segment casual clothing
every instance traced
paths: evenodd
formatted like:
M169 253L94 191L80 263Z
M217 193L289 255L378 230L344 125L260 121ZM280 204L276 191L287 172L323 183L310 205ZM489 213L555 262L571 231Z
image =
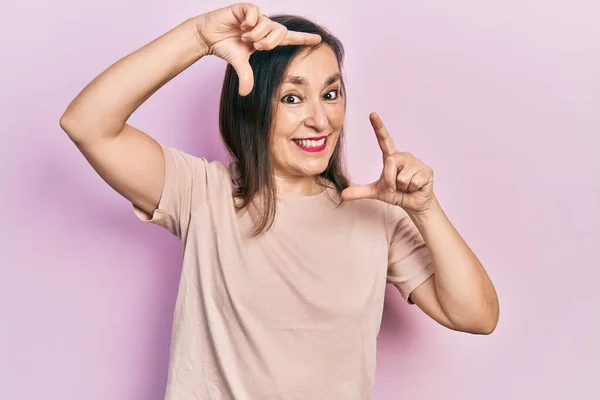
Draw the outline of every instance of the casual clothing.
M248 236L257 215L254 209L236 213L232 196L231 168L163 146L166 164L165 183L159 206L151 216L134 206L136 214L143 220L162 226L181 239L183 247L183 266L174 317L168 382L166 400L285 400L304 399L359 400L371 398L376 360L376 341L381 321L386 283L396 284L406 301L411 292L433 274L429 253L417 229L402 208L375 200L359 200L338 204L339 197L333 188L316 195L303 197L278 197L276 218L271 230L259 237Z

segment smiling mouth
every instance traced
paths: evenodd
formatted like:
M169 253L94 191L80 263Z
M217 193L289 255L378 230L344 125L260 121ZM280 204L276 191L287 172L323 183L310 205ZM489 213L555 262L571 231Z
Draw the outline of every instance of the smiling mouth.
M326 148L327 144L327 136L322 137L305 139L291 139L296 145L299 148L304 151L311 152L318 152L322 151Z

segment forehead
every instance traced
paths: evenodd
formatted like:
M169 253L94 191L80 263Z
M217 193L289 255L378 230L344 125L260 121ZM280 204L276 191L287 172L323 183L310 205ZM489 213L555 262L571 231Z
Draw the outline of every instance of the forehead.
M292 62L289 67L286 74L286 79L292 76L297 76L304 77L309 83L313 82L316 84L320 83L332 75L340 72L337 59L333 50L327 45L323 45L318 48L311 51L306 50L298 54Z

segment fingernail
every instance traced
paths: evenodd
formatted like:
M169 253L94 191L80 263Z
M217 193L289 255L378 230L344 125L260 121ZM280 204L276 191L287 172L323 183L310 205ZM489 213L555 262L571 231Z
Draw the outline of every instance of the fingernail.
M254 46L257 50L262 50L263 48L262 44L258 43L255 43Z
M396 191L395 190L393 187L388 187L388 191L392 193Z

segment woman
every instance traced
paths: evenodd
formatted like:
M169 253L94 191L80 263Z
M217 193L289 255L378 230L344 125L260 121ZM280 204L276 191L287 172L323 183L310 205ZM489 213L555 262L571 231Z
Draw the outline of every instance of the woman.
M491 334L499 318L496 292L483 267L447 219L434 195L432 170L410 154L398 151L380 119L373 113L370 118L383 155L382 178L370 185L350 186L340 157L346 106L342 69L343 47L328 31L302 18L290 16L265 17L254 4L237 4L194 17L111 66L94 80L74 99L61 118L61 126L104 180L131 202L140 219L161 225L183 240L183 267L174 319L167 399L368 399L371 395L375 366L376 340L382 313L386 281L395 285L405 299L448 328L471 333ZM160 87L202 57L213 54L228 62L221 100L220 129L233 160L227 167L166 147L126 123L130 115Z

